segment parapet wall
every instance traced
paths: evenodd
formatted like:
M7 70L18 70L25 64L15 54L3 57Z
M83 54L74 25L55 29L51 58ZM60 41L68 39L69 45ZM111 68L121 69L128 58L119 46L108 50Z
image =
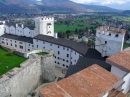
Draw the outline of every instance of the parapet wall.
M37 54L31 54L29 55L29 59L21 64L20 67L21 68L15 68L5 74L0 77L0 97L26 97L35 89L40 85L42 84L44 80L53 81L54 81L55 78L53 70L55 66L54 65L53 54L54 54L53 52L48 50L49 54L48 54L44 56L38 56ZM40 50L39 50L40 53L42 51ZM37 53L38 51L37 49L36 51ZM34 50L33 52L35 53L35 51ZM29 53L31 53L30 51Z

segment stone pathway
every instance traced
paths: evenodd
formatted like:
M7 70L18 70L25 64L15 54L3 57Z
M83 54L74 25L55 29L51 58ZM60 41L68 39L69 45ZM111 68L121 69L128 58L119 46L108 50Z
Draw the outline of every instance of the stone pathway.
M58 67L55 67L55 74L56 78L54 82L49 83L45 83L38 87L38 88L34 90L36 93L36 95L34 96L32 97L39 97L38 95L40 90L45 87L56 82L57 82L58 77L62 77L62 78L66 75L62 73L62 69ZM28 95L27 97L31 97L33 96Z

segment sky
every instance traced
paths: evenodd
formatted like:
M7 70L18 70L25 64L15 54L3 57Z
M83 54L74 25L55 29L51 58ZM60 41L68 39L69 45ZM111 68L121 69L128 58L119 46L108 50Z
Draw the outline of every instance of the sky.
M78 3L88 4L99 5L101 5L106 6L117 9L124 10L130 10L130 0L70 0Z

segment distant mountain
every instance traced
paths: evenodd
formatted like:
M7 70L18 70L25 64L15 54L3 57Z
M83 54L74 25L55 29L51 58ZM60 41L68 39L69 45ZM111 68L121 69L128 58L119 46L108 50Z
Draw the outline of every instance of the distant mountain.
M85 5L76 3L69 0L0 0L0 12L5 13L16 13L20 12L18 13L25 12L31 12L36 13L34 12L49 11L62 11L77 12L89 12L87 11L91 12L89 11L94 12L117 12L120 10L116 10L108 7L103 6L89 5Z
M130 10L126 10L121 13L125 14L130 14Z

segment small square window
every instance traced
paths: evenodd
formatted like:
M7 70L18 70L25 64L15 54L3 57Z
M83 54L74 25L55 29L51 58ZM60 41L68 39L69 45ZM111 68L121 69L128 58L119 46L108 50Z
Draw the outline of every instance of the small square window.
M105 41L105 44L107 44L107 41Z
M60 54L60 51L58 51L58 54Z

